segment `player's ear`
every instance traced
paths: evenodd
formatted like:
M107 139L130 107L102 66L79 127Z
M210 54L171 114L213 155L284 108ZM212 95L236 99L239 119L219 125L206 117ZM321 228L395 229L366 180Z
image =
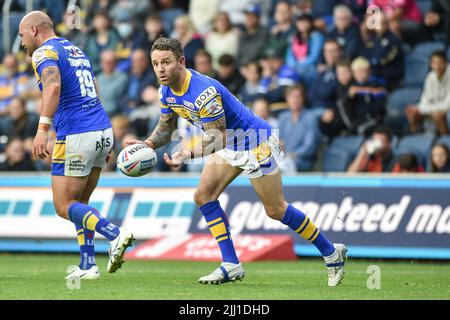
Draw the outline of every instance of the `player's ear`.
M37 36L38 30L37 26L31 25L30 28L31 32L33 36L33 37Z
M179 65L180 67L184 67L185 65L185 58L186 57L182 56L178 59Z

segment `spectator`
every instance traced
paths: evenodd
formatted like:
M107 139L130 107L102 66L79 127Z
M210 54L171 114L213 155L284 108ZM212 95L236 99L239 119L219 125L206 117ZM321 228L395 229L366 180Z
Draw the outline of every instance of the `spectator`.
M78 25L78 20L77 14L79 13L75 10L67 10L63 16L63 22L62 22L56 26L56 33L72 42L76 46L82 50L85 50L87 45L89 27L92 23L92 21L87 21L87 23L81 23Z
M281 144L287 157L291 159L295 162L298 171L310 171L313 167L321 141L321 136L317 119L313 112L305 109L305 94L303 86L299 85L286 88L286 99L289 109L280 114L279 119L280 138Z
M360 149L356 157L350 165L347 171L350 172L391 172L393 165L393 155L391 143L392 141L392 132L390 128L386 127L377 127L373 133L371 139L367 140Z
M342 49L336 40L329 39L325 42L323 52L326 64L318 66L318 75L311 84L308 91L308 100L311 107L322 109L331 109L335 107L338 82L336 78L336 65L341 58L342 54Z
M368 0L340 0L340 3L345 5L351 9L353 16L353 22L357 24L359 24L363 21L366 14Z
M5 158L3 162L0 162L0 171L35 171L35 169L29 153L27 153L24 147L24 144L20 138L12 138L8 143L5 150L5 155L4 153Z
M314 20L313 21L315 27L319 30L325 32L332 23L332 17L333 9L339 2L339 0L313 0L312 3L311 14Z
M431 59L431 69L425 81L421 98L418 105L411 105L406 108L406 113L409 123L411 132L415 133L419 131L422 123L425 118L431 118L435 124L438 132L441 135L445 135L449 133L447 122L447 114L450 109L450 69L448 65L448 60L444 51L437 51L432 54Z
M114 143L113 150L118 155L122 148L121 144L119 142L123 141L124 136L129 133L133 133L130 122L128 118L128 117L119 114L111 118L111 123L113 131L114 141L118 143Z
M275 23L270 30L270 36L268 41L267 48L271 48L278 49L284 52L287 50L288 42L291 37L295 33L295 29L293 25L293 14L291 5L288 1L282 0L277 3L275 9L274 17Z
M146 18L145 23L146 41L145 46L145 50L149 52L150 52L152 47L155 40L162 36L166 35L166 33L163 27L162 21L160 16L157 14L151 14Z
M424 168L419 164L417 157L413 154L403 154L399 156L399 157L393 168L392 172L395 173L419 173L424 172Z
M257 61L253 61L241 68L241 73L245 79L245 82L241 88L238 97L245 105L252 104L259 94L261 76L262 74L262 69Z
M116 69L117 63L116 53L111 50L106 50L102 52L101 59L101 73L96 78L99 91L98 93L105 111L111 116L115 115L119 110L119 106L118 101L128 81L128 75Z
M242 76L237 69L236 62L233 56L226 54L219 58L219 64L217 80L223 84L232 94L237 95L246 80Z
M296 31L295 35L291 40L290 46L288 47L286 59L286 64L297 71L302 77L305 83L309 83L316 75L316 67L319 61L322 51L324 36L319 31L315 30L312 16L305 14L296 18Z
M196 53L195 58L194 56L195 70L198 71L198 72L213 78L217 78L217 72L213 69L212 62L212 57L210 53L204 49L199 49Z
M117 21L121 15L125 14L126 15L132 17L132 20L142 23L147 12L152 12L153 6L152 1L144 0L117 0L110 10L110 15L112 19Z
M404 56L401 42L388 28L388 21L384 15L378 12L379 16L380 28L369 29L370 25L367 21L367 16L365 21L361 25L361 37L363 42L362 46L361 55L367 58L370 62L372 68L372 72L375 76L383 78L386 82L388 88L391 89L395 88L402 79L404 74Z
M145 103L143 100L142 95L145 89L151 86L156 87L157 80L152 68L150 67L149 62L150 60L149 55L144 49L138 49L133 52L131 57L132 63L131 74L124 91L119 100L119 108L123 114L128 115L135 109L144 105Z
M259 98L254 101L253 106L253 112L258 116L269 123L273 128L278 129L278 120L274 117L273 117L271 113L269 101L267 99L263 98Z
M359 57L354 60L351 65L354 81L349 89L349 94L350 102L355 111L358 121L358 133L363 134L368 130L381 123L385 114L386 94L386 90L382 81L371 75L371 71L369 61L363 57Z
M320 126L322 133L329 137L330 139L342 133L355 133L357 121L356 113L354 108L354 104L350 102L349 89L353 81L353 77L350 62L346 60L343 60L338 63L336 67L336 75L338 82L336 104L334 108L329 108L325 110L321 117Z
M195 53L200 49L204 47L203 41L200 35L196 31L188 15L181 15L176 18L175 22L174 33L174 37L179 40L183 48L186 61L186 66L189 68L194 68L194 61Z
M3 59L3 65L5 70L4 74L0 75L0 116L7 114L7 106L11 103L12 99L19 96L24 93L27 88L27 85L29 81L29 78L25 72L19 72L18 67L17 58L11 54L7 54Z
M269 48L265 53L265 58L261 61L263 69L263 76L260 82L260 94L264 94L270 103L284 102L285 100L284 91L286 86L294 85L300 82L300 77L296 71L289 67L283 64L283 52L278 48Z
M205 41L205 47L207 51L211 54L213 61L213 66L216 70L218 67L218 62L219 58L225 54L228 54L234 57L236 57L238 49L239 40L239 36L237 32L233 28L229 19L227 13L222 12L218 13L214 19L214 26L213 31L207 34Z
M431 151L430 167L429 172L438 173L446 173L450 172L450 152L448 147L444 144L439 143L434 145Z
M260 16L261 14L260 7L256 5L251 6L246 8L245 13L245 29L240 36L239 40L237 57L239 66L243 66L252 61L259 59L267 42L269 35L268 30L260 24Z
M206 1L202 0L190 0L189 7L189 14L190 18L193 23L195 28L200 34L205 35L213 29L213 22L218 12L219 8L220 0L210 0Z
M414 0L371 0L371 4L380 8L387 18L389 22L389 29L400 38L413 43L415 42L414 37L417 39L420 32L421 34L420 26L422 18L421 17L421 13L419 8Z
M128 73L131 67L131 53L135 50L141 48L145 48L146 44L146 39L144 33L139 30L132 16L125 11L119 14L118 13L115 23L116 30L117 30L120 37L116 47L116 55L118 59L118 63L117 68L121 71Z
M93 23L94 32L88 37L86 48L86 53L90 60L92 64L92 69L95 74L101 71L100 60L100 56L102 52L107 49L111 50L115 50L118 43L120 39L118 34L112 29L111 25L111 21L109 17L106 13L100 12L94 16Z
M358 27L353 24L353 16L351 10L345 5L339 5L334 8L333 15L334 26L332 30L328 33L327 38L330 39L335 39L340 44L343 49L343 54L345 58L353 59L357 56L361 45L361 41Z
M27 112L26 107L26 102L23 98L15 97L11 102L7 109L8 109L8 116L6 119L7 126L6 133L9 137L17 137L23 140L29 139L35 136L37 131L39 119L37 114Z
M176 6L173 0L156 0L157 8L156 8L159 13L161 17L163 22L164 30L170 35L174 30L174 21L180 16L184 15L185 13L183 9Z
M450 44L450 6L447 0L432 0L432 6L430 11L425 14L424 18L424 22L425 29L430 35L431 39L436 38L432 36L438 35L443 29L446 36L446 42Z

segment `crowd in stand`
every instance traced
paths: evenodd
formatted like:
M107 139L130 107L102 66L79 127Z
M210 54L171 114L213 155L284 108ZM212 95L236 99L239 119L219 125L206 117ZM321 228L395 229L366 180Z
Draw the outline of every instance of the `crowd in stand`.
M81 12L82 22L78 28L74 24L74 13L63 6L47 6L49 1L34 1L55 20L57 33L81 48L91 60L103 106L111 118L115 137L114 156L122 149L124 139L147 137L159 119L158 81L150 63L150 50L154 41L162 35L178 38L183 45L187 67L217 79L259 116L265 119L279 131L280 140L286 156L281 166L285 172L321 171L327 148L338 137L362 136L356 151L340 171L363 172L450 172L450 153L445 138L449 134L450 80L447 45L450 39L450 6L446 0L193 0L188 1L166 0L148 0L86 1L88 8ZM0 171L47 171L51 165L51 160L32 161L30 151L37 126L40 103L40 95L29 58L20 50L17 54L3 54L0 72ZM424 159L415 152L396 153L396 144L405 137L428 134L434 138ZM419 82L412 85L421 92L418 98L403 95L404 106L398 110L393 104L394 93L411 86L418 75L410 60L426 70ZM192 143L201 138L201 132L180 120L181 134L185 143ZM179 171L199 171L202 165L185 165ZM158 171L169 171L160 160ZM15 5L19 11L23 1L15 0ZM161 151L169 153L175 142ZM107 170L116 170L113 159Z

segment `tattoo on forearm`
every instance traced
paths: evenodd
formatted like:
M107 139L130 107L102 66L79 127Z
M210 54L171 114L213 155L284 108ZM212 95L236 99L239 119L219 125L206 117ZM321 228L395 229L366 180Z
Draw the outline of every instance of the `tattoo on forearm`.
M161 114L159 121L157 125L151 135L148 139L153 143L154 149L156 149L170 142L173 131L177 129L177 120L178 116L174 113L170 114Z
M43 88L44 88L53 83L61 84L61 76L58 67L54 66L49 66L43 70L41 77L41 81Z

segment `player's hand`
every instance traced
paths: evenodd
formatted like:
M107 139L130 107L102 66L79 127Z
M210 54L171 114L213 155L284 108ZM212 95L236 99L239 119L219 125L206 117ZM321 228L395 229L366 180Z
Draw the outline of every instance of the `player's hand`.
M168 166L172 167L173 168L177 168L181 166L184 160L188 158L190 156L190 152L188 150L187 152L183 150L184 151L179 151L174 153L171 158L169 156L166 152L164 155L164 160ZM188 154L189 152L189 156Z
M47 147L48 137L48 133L46 132L38 132L35 137L33 143L33 149L32 156L33 154L33 159L39 159L37 158L44 159L51 154L50 153Z

